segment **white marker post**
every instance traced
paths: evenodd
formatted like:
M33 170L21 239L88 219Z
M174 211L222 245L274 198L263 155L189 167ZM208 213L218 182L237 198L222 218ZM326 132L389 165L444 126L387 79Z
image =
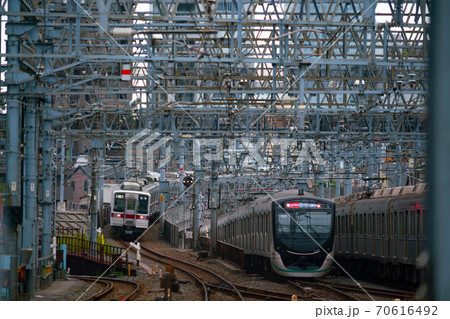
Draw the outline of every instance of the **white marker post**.
M137 266L139 266L140 260L140 243L135 244L132 242L130 242L130 246L131 246L136 249L137 253L136 254Z

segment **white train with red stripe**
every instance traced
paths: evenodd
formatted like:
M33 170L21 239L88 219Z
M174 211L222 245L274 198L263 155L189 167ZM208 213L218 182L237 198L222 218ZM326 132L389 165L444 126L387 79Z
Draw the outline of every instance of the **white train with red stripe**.
M113 192L111 207L111 218L110 222L113 232L122 235L135 237L141 234L149 227L150 223L158 218L159 214L159 200L158 193L159 191L158 182L153 185L148 185L144 191L139 183L125 182L120 187L120 189Z

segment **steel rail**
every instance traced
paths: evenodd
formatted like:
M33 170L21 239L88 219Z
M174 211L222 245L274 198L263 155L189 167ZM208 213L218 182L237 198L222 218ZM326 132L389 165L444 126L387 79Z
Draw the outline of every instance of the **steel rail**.
M73 278L78 279L89 281L100 282L107 285L106 287L94 295L86 299L86 301L91 300L97 300L103 297L109 293L115 288L113 282L118 282L134 286L136 288L132 292L128 294L120 300L126 301L129 300L137 294L140 288L138 283L119 279L115 278L108 278L98 279L97 277L87 276L70 275L69 278Z
M242 295L238 289L230 282L218 274L208 269L192 263L172 257L171 257L161 254L146 247L141 245L141 248L149 253L154 255L160 258L166 259L186 265L197 269L205 272L215 277L228 284L234 291L243 302L245 300L244 299Z

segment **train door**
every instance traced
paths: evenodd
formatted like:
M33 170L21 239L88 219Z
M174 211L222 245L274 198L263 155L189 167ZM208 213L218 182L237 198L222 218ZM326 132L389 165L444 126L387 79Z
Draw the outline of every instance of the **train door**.
M126 198L125 213L126 223L125 221L126 226L135 226L136 212L136 208L137 200L134 196L130 196L130 195Z

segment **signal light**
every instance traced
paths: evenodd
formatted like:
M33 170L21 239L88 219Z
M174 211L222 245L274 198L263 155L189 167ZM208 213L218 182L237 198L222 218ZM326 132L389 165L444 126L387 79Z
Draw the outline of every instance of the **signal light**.
M194 180L193 179L191 176L187 176L185 177L184 177L182 182L185 187L190 187L193 183Z

